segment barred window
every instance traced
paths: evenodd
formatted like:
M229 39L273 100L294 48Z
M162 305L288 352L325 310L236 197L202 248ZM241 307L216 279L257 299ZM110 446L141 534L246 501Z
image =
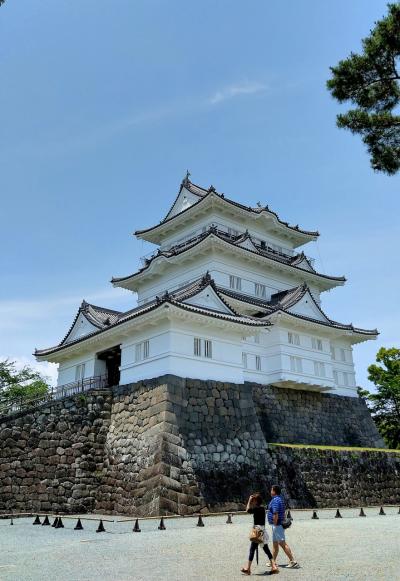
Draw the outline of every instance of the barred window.
M333 347L332 344L330 348L331 353L331 357L334 361L336 358L336 356L335 347Z
M322 351L323 349L322 341L323 340L312 337L312 348L317 350Z
M338 373L335 369L333 372L333 376L335 385L338 385L339 383L338 377Z
M297 333L289 332L288 333L288 342L289 344L293 344L299 346L300 344L300 337Z
M316 376L321 377L326 377L325 364L322 362L314 362L314 372Z
M290 368L292 372L302 373L302 359L298 357L294 356L290 356Z
M194 340L194 355L198 357L212 358L212 342L211 340L195 337Z
M242 362L244 369L247 369L248 365L247 360L247 353L243 352L242 355Z
M233 275L230 275L229 278L229 282L230 288L237 290L241 290L241 278Z
M194 339L194 355L197 356L201 356L201 339L196 337Z
M77 365L75 369L75 380L78 381L84 378L85 376L85 363L84 363Z
M143 360L149 358L150 354L150 343L149 339L139 343L135 345L135 362L138 362Z
M256 370L261 371L261 357L258 355L255 356Z
M255 295L258 297L262 298L266 298L266 287L264 284L256 283L255 284Z

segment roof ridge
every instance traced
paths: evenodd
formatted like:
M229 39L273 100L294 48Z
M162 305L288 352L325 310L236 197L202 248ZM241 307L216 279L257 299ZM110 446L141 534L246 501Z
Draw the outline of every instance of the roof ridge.
M293 231L309 236L318 237L320 232L316 231L312 231L301 229L298 225L292 226L287 222L280 219L278 213L270 209L268 205L262 206L255 208L240 203L226 197L225 194L217 192L214 186L210 186L208 190L187 179L186 184L182 182L177 196L164 219L160 221L158 225L145 229L135 231L136 235L152 230L165 223L186 212L211 194L215 194L220 198L233 205L240 208L260 215L262 212L266 212L274 216L279 223ZM183 210L177 214L168 218L170 212L177 200L183 188L184 187L201 198L198 201ZM200 189L205 194L200 197L200 195L190 190L190 186Z
M150 304L144 306L136 312L131 313L131 315L125 318L121 317L115 322L104 328L99 329L76 339L65 345L65 340L56 346L41 350L36 349L33 355L42 356L66 348L94 336L116 327L140 315L158 308L163 304L168 303L183 310L193 311L206 316L212 316L219 319L250 325L257 327L265 327L271 324L267 321L261 321L249 316L228 313L224 313L200 306L187 304L173 299L167 290L162 297Z
M213 235L215 236L224 242L248 252L251 252L260 256L290 267L292 267L304 273L310 273L325 279L342 282L346 282L346 278L343 276L332 276L317 272L312 266L312 271L309 271L300 267L295 264L292 264L290 260L285 260L268 252L261 252L254 243L251 236L248 237L256 248L257 252L248 248L239 245L237 240L229 240L220 234L215 226L211 226L206 232L200 234L196 237L194 237L192 242L183 246L182 250L171 252L174 247L166 251L159 250L146 264L133 274L122 277L112 277L111 283L120 282L136 276L148 269L155 259L162 257L167 259L181 254L191 249L198 244L202 242L210 236Z

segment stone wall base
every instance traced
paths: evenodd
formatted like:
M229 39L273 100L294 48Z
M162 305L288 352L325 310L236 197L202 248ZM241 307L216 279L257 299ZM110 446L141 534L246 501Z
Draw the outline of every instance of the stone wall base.
M185 379L169 375L100 392L91 392L56 402L14 417L0 418L0 511L95 512L144 516L163 514L190 514L201 512L242 509L248 495L258 489L267 497L271 484L280 483L291 507L352 506L387 503L400 503L400 454L378 451L344 451L292 448L269 444L275 442L376 447L383 444L362 400L269 387L248 383L244 385Z

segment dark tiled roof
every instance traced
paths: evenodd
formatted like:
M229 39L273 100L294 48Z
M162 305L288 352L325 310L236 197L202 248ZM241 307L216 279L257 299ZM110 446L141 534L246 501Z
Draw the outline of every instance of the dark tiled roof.
M292 257L287 255L279 254L263 248L259 245L255 243L251 236L247 233L239 236L232 236L214 227L210 227L207 231L196 236L192 239L163 251L159 250L155 255L146 262L146 264L135 273L122 277L112 277L111 283L118 283L135 277L149 268L152 263L160 257L169 258L179 255L189 250L212 235L235 247L237 247L243 250L266 258L278 263L292 267L303 273L309 273L324 279L341 282L347 281L344 276L335 277L316 272L303 253L298 254ZM253 250L240 246L246 239L250 240L256 249ZM312 270L303 268L299 266L305 259Z
M312 322L339 329L348 330L358 334L369 335L376 336L378 333L377 329L368 330L355 327L351 324L343 324L333 320L328 317L315 300L309 288L305 283L294 288L279 292L272 295L269 301L251 297L235 291L219 288L219 292L234 299L251 304L264 310L264 313L259 313L257 316L268 317L280 311L291 316ZM303 315L287 311L300 301L308 292L313 302L313 303L326 320L324 321Z
M288 224L290 223L281 220L276 212L272 211L267 205L263 207L261 206L253 207L244 205L225 197L224 194L216 192L215 188L212 185L208 190L191 182L189 179L182 181L178 195L174 202L174 205L184 187L190 192L198 196L199 201L171 217L168 216L171 210L167 213L166 217L157 225L149 228L135 231L136 235L151 231L172 220L177 216L181 215L186 212L199 203L209 195L214 194L220 198L225 200L225 202L238 208L256 214L261 214L265 212L272 215L277 219L278 223L286 227L291 230L310 237L319 237L319 231L309 231L300 229L298 225L294 226Z
M93 325L99 329L106 328L116 322L121 314L122 312L97 306L89 303L88 304L84 299L73 321L71 326L60 344L61 345L65 344L76 322L81 314Z
M261 321L253 317L237 314L219 293L214 282L207 273L204 277L193 283L170 294L167 292L161 297L156 297L156 299L144 305L128 311L120 313L106 309L96 308L105 312L115 313L116 317L115 321L91 333L74 340L66 343L64 338L59 345L45 349L35 351L34 355L39 357L51 354L95 336L154 310L158 309L161 305L168 304L172 305L186 311L221 320L254 327L265 328L271 324L267 321ZM184 303L183 301L194 296L208 286L211 286L215 291L221 300L233 314L225 313L207 308ZM78 313L70 330L67 335L68 336L82 309L79 309Z

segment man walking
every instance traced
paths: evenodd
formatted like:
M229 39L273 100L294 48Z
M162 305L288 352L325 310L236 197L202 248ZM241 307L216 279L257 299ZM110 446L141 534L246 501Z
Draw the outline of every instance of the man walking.
M268 507L268 522L272 527L273 557L275 562L279 551L279 547L281 547L289 559L289 563L288 568L296 568L300 566L294 558L291 550L285 539L285 531L283 528L282 524L285 518L285 507L284 502L281 496L281 487L278 485L273 485L271 489L271 500Z

